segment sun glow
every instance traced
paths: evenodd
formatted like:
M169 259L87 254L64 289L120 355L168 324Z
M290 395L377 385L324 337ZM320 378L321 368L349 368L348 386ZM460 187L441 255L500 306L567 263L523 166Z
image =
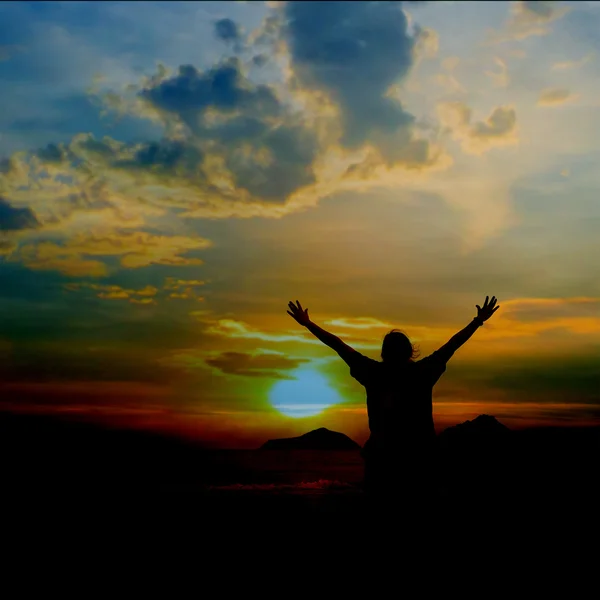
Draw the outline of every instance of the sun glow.
M270 397L273 407L286 416L298 418L314 416L331 406L342 402L342 398L332 389L324 376L313 370L298 370L293 373L294 380L281 380L272 387Z

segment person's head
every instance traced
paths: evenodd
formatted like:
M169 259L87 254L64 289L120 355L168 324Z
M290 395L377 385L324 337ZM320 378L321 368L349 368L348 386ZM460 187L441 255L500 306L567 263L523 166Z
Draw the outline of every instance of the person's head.
M382 345L381 357L384 362L388 363L401 363L410 361L418 356L418 349L402 331L395 329L385 335Z

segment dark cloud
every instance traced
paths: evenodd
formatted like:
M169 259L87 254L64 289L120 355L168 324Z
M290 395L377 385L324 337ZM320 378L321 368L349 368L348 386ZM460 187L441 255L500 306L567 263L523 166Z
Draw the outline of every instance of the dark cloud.
M145 147L139 150L135 156L140 165L153 166L159 165L167 167L173 167L179 164L188 162L196 166L201 158L201 153L178 141L167 140L161 143L155 142L150 143Z
M132 159L117 159L111 163L115 167L131 169L146 169L163 174L183 175L189 178L193 177L205 179L201 169L201 165L204 153L192 143L188 141L163 139L158 141L144 143L139 148Z
M501 373L495 373L487 380L492 387L517 392L528 393L537 397L545 395L553 397L557 394L564 398L566 402L584 402L589 401L600 402L600 358L581 356L576 358L563 358L559 360L549 360L542 364L526 360L507 369L503 369Z
M300 126L290 127L270 127L265 123L254 120L237 119L222 128L219 134L221 141L227 141L231 147L238 141L247 141L258 153L262 148L269 152L268 164L263 164L260 158L252 154L234 151L227 153L226 164L234 176L237 186L244 188L254 196L267 201L280 201L285 199L298 188L313 183L315 179L312 170L312 163L317 150L316 142L311 133Z
M7 174L10 172L11 168L11 163L10 159L6 158L4 158L0 160L0 174Z
M215 33L217 37L224 41L229 42L235 42L239 41L241 36L240 31L236 23L232 20L228 18L224 18L215 22Z
M413 115L404 110L399 101L387 96L390 87L406 76L413 63L415 39L408 33L406 17L399 2L294 2L287 2L284 9L286 20L285 31L290 51L292 68L303 85L325 91L340 108L343 124L342 144L352 148L359 147L380 135L400 134L400 144L409 145L412 140ZM379 149L388 159L392 149L387 146Z
M264 54L257 54L259 55L255 55L252 59L253 64L258 67L263 67L268 61L268 57Z
M290 379L290 377L280 372L283 370L289 370L297 368L302 363L307 362L307 359L292 359L284 356L272 354L257 354L255 355L234 351L221 353L218 357L206 359L206 363L220 370L225 373L244 376L257 377L265 377L283 379Z
M198 71L193 65L181 65L177 76L162 81L155 86L142 90L141 95L157 108L177 115L194 131L200 131L208 109L212 108L227 113L241 111L249 115L275 117L281 115L281 106L275 94L269 86L262 84L254 86L242 75L240 62L236 59L229 59L205 72Z
M525 357L500 358L484 366L466 362L461 363L457 362L452 368L451 378L453 383L467 386L472 389L480 389L482 394L491 389L503 390L511 394L513 400L543 402L545 398L548 402L583 403L600 404L600 353L596 352L595 357L592 351L591 355L580 354L573 356L566 355L549 358Z
M14 231L37 228L39 224L33 212L28 208L16 208L10 205L4 198L0 197L0 231Z
M270 86L262 84L254 85L243 74L238 59L230 59L203 73L190 65L181 66L177 75L142 91L142 96L156 108L178 119L188 127L196 148L204 148L213 155L220 155L231 174L237 188L245 189L254 197L267 201L284 202L296 189L314 182L312 167L318 148L314 134L291 116ZM150 155L155 167L160 163L166 166L165 159L178 159L189 153L180 145L175 148L146 150L135 158L139 162ZM221 117L215 121L215 112ZM201 159L197 149L196 159Z
M544 19L548 19L552 16L554 8L553 6L554 2L541 0L522 0L521 4L524 10L533 13L540 18Z
M62 145L58 145L51 143L44 148L39 149L36 153L39 158L47 162L54 163L58 163L63 162L66 158L66 154L65 150Z

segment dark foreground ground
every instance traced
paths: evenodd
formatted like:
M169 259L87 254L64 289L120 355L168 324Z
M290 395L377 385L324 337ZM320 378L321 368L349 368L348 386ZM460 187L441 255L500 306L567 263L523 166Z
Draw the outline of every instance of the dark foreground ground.
M445 438L442 445L443 474L437 494L425 510L407 512L400 497L394 508L395 522L367 505L361 488L362 462L359 452L263 451L208 451L192 444L139 432L108 430L86 424L62 422L47 418L4 414L0 418L0 437L3 532L13 534L14 543L21 549L43 543L56 549L68 542L69 548L133 552L189 548L193 552L230 557L240 552L248 558L265 545L274 555L290 550L340 557L344 552L355 557L401 542L419 544L451 557L460 544L485 545L514 552L554 543L598 546L597 529L600 511L600 431L596 429L542 429L499 435L456 434Z

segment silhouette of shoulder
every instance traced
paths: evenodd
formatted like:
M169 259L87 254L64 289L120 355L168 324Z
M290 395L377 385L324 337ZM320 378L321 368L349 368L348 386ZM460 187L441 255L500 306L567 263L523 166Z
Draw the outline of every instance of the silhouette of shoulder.
M355 350L347 353L342 357L349 367L351 376L365 386L372 382L378 373L382 363L366 356Z
M350 375L358 381L364 386L370 385L378 381L385 374L385 364L381 362L368 357L353 349L342 357L350 368ZM416 374L426 380L428 385L434 385L445 371L446 367L447 359L444 354L438 350L426 357L410 364Z
M416 363L433 386L437 381L445 371L448 359L443 352L437 350L428 356L416 362Z

